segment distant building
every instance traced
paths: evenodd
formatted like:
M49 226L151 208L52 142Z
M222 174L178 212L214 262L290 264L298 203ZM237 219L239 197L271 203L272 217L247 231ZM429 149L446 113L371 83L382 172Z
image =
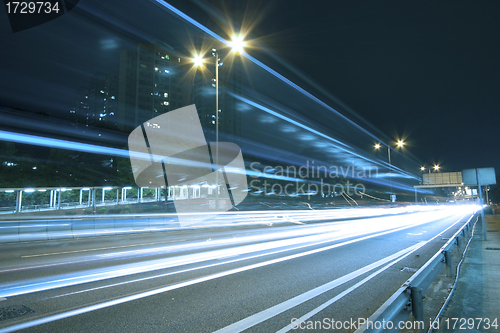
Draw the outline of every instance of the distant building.
M101 127L116 128L117 124L117 120L118 102L117 98L118 92L118 78L115 76L98 73L91 78L89 88L79 88L77 100L74 108L70 110L71 118L73 122L74 126L82 127L95 126Z
M118 89L118 78L115 76L102 74L95 74L91 79L91 82L89 92L89 111L87 119L87 125L100 126L104 126L110 128L115 128L117 125L118 99L117 101Z
M119 81L119 91L118 95L120 104L119 119L119 128L124 129L131 129L148 120L169 111L189 104L190 100L189 86L184 87L181 83L186 70L183 66L187 60L174 55L173 48L164 43L160 45L150 44L139 44L136 51L126 50L120 50Z
M79 127L81 124L85 125L85 120L87 116L88 112L89 105L88 96L88 88L80 87L77 93L77 101L74 106L70 111L70 120L74 127Z
M185 52L181 54L168 44L156 40L155 44L138 44L135 50L124 49L119 52L119 69L118 76L97 73L91 78L89 88L81 88L78 93L78 98L74 108L70 111L74 125L85 126L115 128L127 132L155 117L170 111L192 104L196 104L202 127L215 137L216 122L215 113L216 98L215 93L215 48L204 54L206 60L204 69L195 70L190 55ZM219 131L238 137L241 133L241 118L239 112L235 112L235 102L226 91L239 94L241 90L241 61L238 56L229 55L230 50L222 50L219 55ZM195 36L195 46L201 48L203 36ZM228 65L223 63L225 58L231 59Z

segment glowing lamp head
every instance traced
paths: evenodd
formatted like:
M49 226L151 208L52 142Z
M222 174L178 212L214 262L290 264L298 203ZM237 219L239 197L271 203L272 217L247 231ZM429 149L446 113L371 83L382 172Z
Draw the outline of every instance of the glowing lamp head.
M202 56L203 55L195 55L193 59L194 66L197 67L201 67L199 68L203 67L204 61L205 61Z
M243 36L239 36L233 35L230 44L232 51L238 54L239 53L240 54L244 52L243 48L247 46L246 45L247 43L243 40Z
M404 146L404 142L401 140L400 139L397 143L397 147L403 147Z
M424 169L426 168L422 166L420 169L422 171L426 170Z
M378 143L374 145L375 150L376 149L380 149L381 145Z
M438 171L440 168L440 166L438 165L434 165L434 170Z

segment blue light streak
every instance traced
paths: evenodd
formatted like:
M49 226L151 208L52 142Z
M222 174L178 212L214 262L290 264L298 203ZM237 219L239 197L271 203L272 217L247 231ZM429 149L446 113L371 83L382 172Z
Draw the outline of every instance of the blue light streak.
M40 146L50 147L76 151L93 153L123 157L129 158L129 154L128 150L119 149L89 144L75 142L63 140L16 133L4 131L0 131L0 140Z
M276 71L253 57L244 51L241 55L282 81L303 94L322 106L333 112L357 128L377 141L382 141L376 136L351 120L315 96L299 86ZM178 16L224 44L230 47L231 42L223 38L187 15L168 3L160 0L154 0L159 4Z

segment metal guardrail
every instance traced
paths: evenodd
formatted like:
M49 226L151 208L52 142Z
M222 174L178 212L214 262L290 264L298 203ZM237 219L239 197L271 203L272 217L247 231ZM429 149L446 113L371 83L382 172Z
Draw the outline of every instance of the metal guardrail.
M462 246L471 235L472 229L472 221L478 222L478 214L475 214L450 238L446 244L413 275L370 317L364 325L360 327L356 332L377 333L397 332L400 330L398 323L406 321L409 315L413 313L415 321L424 323L424 318L423 295L445 265L447 269L447 275L453 278L452 261L452 252L456 246L461 254ZM424 327L420 327L418 331L424 333ZM373 323L371 327L366 326L369 322Z

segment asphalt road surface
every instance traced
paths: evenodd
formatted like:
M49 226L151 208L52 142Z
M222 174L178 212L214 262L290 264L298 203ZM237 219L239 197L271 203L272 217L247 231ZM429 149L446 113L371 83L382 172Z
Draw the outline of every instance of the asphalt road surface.
M160 232L0 244L0 263L0 332L144 332L275 332L302 331L296 328L312 328L316 331L331 331L338 321L344 326L338 332L354 332L360 320L368 318L473 215L472 207L454 206L419 212L405 211L378 216L329 221L282 221L273 223L271 218L215 227L191 228Z

